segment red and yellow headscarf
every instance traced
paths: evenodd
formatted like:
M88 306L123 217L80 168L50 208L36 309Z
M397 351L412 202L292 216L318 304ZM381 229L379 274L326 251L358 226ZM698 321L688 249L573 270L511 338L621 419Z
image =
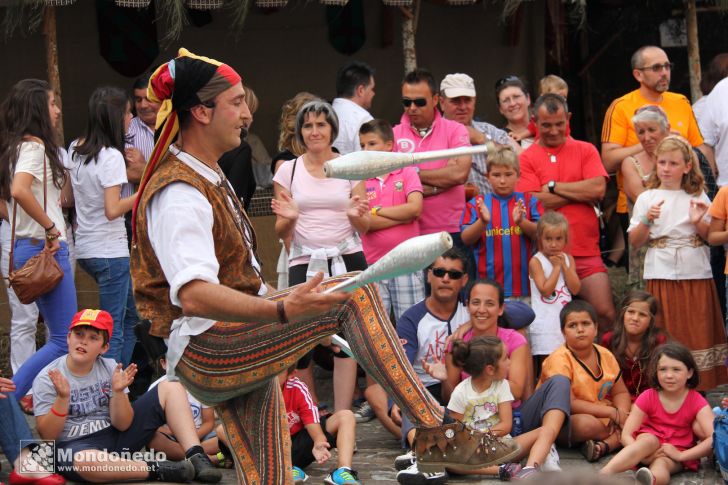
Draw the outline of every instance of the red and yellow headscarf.
M133 238L136 239L136 214L143 191L158 163L163 157L179 132L178 111L188 111L195 106L212 101L217 95L241 82L241 76L230 66L210 58L196 55L181 47L178 52L178 57L158 67L150 78L146 96L152 101L162 105L157 117L156 143L142 177L134 206L132 222Z

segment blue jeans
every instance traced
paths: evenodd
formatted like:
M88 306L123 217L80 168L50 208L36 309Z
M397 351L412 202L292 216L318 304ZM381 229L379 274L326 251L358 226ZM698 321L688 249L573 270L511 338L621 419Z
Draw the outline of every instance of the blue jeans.
M8 393L6 398L0 398L0 447L11 465L14 466L14 462L20 453L20 440L32 440L33 438L29 427L13 393Z
M67 353L67 340L68 328L74 315L78 310L76 291L69 260L68 246L65 242L61 242L61 249L54 255L64 274L62 280L54 289L38 298L36 303L48 329L48 342L26 361L14 375L13 380L16 386L16 398L21 399L31 387L33 380L46 365L57 358ZM19 269L33 256L39 253L44 248L44 242L28 238L15 240L14 268Z
M113 359L127 366L131 360L136 340L134 329L139 320L134 301L131 281L129 261L129 257L119 258L97 258L77 259L78 264L98 283L100 309L107 311L113 319L114 327L110 342L110 346L104 357Z

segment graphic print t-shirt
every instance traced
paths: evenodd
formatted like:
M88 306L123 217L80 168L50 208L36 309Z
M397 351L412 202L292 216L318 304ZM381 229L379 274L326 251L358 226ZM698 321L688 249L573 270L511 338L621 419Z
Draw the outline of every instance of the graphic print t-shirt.
M57 393L47 372L52 369L58 369L68 380L70 387L70 401L68 413L63 430L57 441L68 441L75 440L99 431L111 426L109 402L112 392L111 380L117 364L113 359L97 358L92 370L86 376L77 376L72 374L67 366L67 355L63 355L50 363L42 370L33 382L34 410L35 417L48 414L56 399Z

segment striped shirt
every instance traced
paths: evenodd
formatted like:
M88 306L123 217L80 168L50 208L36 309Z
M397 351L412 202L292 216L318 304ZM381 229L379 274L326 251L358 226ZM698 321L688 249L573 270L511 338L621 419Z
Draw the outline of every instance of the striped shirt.
M495 194L488 194L483 197L483 202L490 212L491 219L481 236L472 249L479 278L488 278L496 280L504 289L506 297L528 296L530 292L528 272L528 263L532 252L530 239L524 234L519 226L512 222L512 215L517 199L523 201L527 211L526 218L536 223L540 218L540 206L536 198L529 194L515 192L507 197L501 197ZM475 198L467 202L461 223L462 230L474 223L479 217Z
M153 130L143 123L139 117L134 117L131 122L127 134L129 141L126 146L136 148L143 154L146 161L148 161L154 147L154 134ZM127 197L134 194L135 189L134 184L130 183L122 184L121 197Z

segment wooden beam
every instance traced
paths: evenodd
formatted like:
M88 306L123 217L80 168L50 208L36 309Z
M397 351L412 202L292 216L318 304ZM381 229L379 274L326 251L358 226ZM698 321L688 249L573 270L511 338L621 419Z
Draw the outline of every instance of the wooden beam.
M691 98L693 103L697 101L702 96L702 92L700 88L701 71L699 45L696 6L695 0L683 0L684 6L684 12L687 30L687 41L688 63L690 78Z

